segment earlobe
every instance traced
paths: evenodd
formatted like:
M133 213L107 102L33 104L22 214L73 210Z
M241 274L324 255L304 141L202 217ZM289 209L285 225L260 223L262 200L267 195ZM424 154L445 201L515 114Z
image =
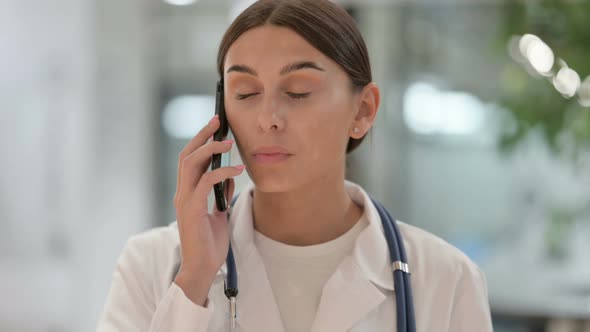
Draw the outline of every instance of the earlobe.
M350 135L349 136L354 139L360 139L363 135L364 137L364 129L362 132L360 127L356 127L352 128Z

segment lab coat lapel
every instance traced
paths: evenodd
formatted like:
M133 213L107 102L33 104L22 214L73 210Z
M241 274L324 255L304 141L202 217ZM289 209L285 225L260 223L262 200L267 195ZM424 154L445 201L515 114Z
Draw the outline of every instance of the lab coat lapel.
M368 195L356 184L346 181L346 187L353 200L364 207L364 214L370 224L360 233L351 255L344 259L324 287L321 299L311 331L316 332L348 330L380 305L394 289L393 278L387 244L383 234L383 229L380 217ZM267 277L262 259L254 244L253 237L253 223L251 211L251 192L253 185L249 184L242 192L233 209L230 219L231 233L230 238L234 250L239 278L238 283L239 293L237 297L238 325L244 331L285 331L274 295Z
M270 331L283 332L284 328L278 307L260 255L256 249L254 248L248 257L238 267L238 271L240 278L238 283L248 287L240 287L237 299L237 306L238 314L237 321L244 331Z
M356 323L361 320L384 301L386 296L370 281L366 277L350 256L340 265L340 267L330 279L324 288L322 296L314 322L311 329L312 332L333 331L344 331L348 330Z
M380 217L369 197L360 187L347 181L347 189L354 201L363 206L365 218L369 221L369 225L362 231L357 240L352 254L343 261L324 287L318 310L311 331L315 332L330 331L345 331L350 329L357 323L362 320L373 310L383 303L389 294L393 294L394 288L393 278L387 244L383 234L383 229Z
M263 261L253 242L254 233L251 206L251 193L252 185L250 184L240 195L232 210L230 218L231 234L230 238L236 261L238 276L238 294L236 298L237 312L237 323L241 331L266 331L281 332L285 331L275 298L267 276Z

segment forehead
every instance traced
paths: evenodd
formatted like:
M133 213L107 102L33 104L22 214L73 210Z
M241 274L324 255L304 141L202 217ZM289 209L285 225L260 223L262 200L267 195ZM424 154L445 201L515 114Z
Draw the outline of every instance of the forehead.
M335 65L330 59L314 47L306 40L298 34L289 28L270 25L265 25L248 30L242 34L230 47L226 55L224 67L226 69L235 64L244 64L252 67L256 69L271 68L279 66L284 66L286 62L306 60L313 61L326 67Z

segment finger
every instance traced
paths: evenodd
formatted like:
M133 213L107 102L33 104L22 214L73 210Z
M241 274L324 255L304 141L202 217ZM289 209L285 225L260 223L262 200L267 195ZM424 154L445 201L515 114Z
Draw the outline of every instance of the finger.
M198 183L192 196L191 201L195 204L203 204L197 202L203 202L205 205L207 202L207 198L209 194L213 188L214 184L221 182L225 180L241 174L245 168L244 164L243 165L235 166L223 167L216 170L205 173L201 178Z
M221 142L213 141L206 144L196 150L182 161L180 183L178 189L178 193L181 199L184 197L190 197L201 177L208 169L213 154L218 154L225 153L231 150L233 143L231 140Z
M182 161L189 155L197 149L206 143L208 139L212 136L219 127L220 123L216 114L205 127L203 127L183 149L179 155L178 163L177 178L177 188L176 197L178 194L178 188L182 178Z
M212 136L219 127L218 115L215 115L205 127L203 127L183 149L179 155L178 169L177 176L177 183L179 183L182 175L181 162L189 155L195 150L207 142L208 139L212 137Z
M217 130L219 128L220 122L216 114L209 122L209 123L200 130L183 149L181 153L182 156L185 157L189 155L207 142L207 141Z

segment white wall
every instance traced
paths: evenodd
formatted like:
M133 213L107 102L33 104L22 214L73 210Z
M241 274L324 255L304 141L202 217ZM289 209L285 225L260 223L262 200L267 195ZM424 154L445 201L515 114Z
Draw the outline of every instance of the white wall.
M155 115L152 102L153 80L150 70L150 35L145 23L150 14L148 3L141 1L99 1L84 0L32 1L4 0L0 8L0 150L2 161L0 168L0 287L0 331L86 331L93 330L108 287L116 259L127 237L154 224L153 185L155 150Z

